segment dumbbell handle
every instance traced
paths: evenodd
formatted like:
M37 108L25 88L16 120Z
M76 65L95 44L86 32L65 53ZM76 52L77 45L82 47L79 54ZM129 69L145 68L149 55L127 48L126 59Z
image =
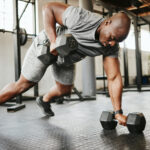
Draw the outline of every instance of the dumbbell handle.
M118 122L120 122L114 117L118 114L124 115L123 114L123 110L121 108L120 110L114 111L113 112L113 119Z
M117 120L115 117L116 116L114 116L113 120L117 121L119 124L121 121L121 125L126 126L127 124L127 118L125 123L122 121ZM121 113L120 115L122 115ZM123 116L125 116L124 114ZM116 115L117 115L117 114L116 113Z

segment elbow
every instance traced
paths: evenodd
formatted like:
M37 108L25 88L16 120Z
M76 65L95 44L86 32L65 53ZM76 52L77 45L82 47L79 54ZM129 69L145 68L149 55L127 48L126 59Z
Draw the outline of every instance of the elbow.
M48 7L48 3L47 3L43 5L42 8L42 12L46 12L45 11Z
M45 13L51 11L52 11L52 7L53 3L51 2L44 4L42 8L42 12Z

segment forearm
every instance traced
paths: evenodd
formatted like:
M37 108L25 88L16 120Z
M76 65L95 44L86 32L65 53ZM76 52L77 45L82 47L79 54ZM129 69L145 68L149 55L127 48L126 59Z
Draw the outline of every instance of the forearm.
M122 107L122 88L123 88L121 75L119 74L112 79L108 79L108 86L109 92L111 99L113 107L115 111L120 110Z
M104 69L105 69L108 80L108 84L109 92L111 99L114 110L115 111L117 111L121 109L122 107L122 87L123 89L122 79L120 71L120 67L118 58L106 57L104 59ZM125 116L119 112L119 113L116 114L115 117L119 122L120 124L125 125L126 125L126 116Z

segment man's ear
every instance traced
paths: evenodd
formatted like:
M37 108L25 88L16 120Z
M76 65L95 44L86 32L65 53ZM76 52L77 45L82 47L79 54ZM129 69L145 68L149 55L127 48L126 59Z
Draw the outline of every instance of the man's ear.
M105 21L105 25L110 25L112 22L113 21L109 19Z

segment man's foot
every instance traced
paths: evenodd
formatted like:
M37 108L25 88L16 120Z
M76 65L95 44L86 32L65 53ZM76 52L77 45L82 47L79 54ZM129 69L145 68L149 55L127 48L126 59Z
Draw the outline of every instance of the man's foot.
M53 111L52 112L50 102L45 102L43 101L43 97L41 96L42 97L37 97L36 101L39 106L42 110L45 115L54 116L55 115Z

